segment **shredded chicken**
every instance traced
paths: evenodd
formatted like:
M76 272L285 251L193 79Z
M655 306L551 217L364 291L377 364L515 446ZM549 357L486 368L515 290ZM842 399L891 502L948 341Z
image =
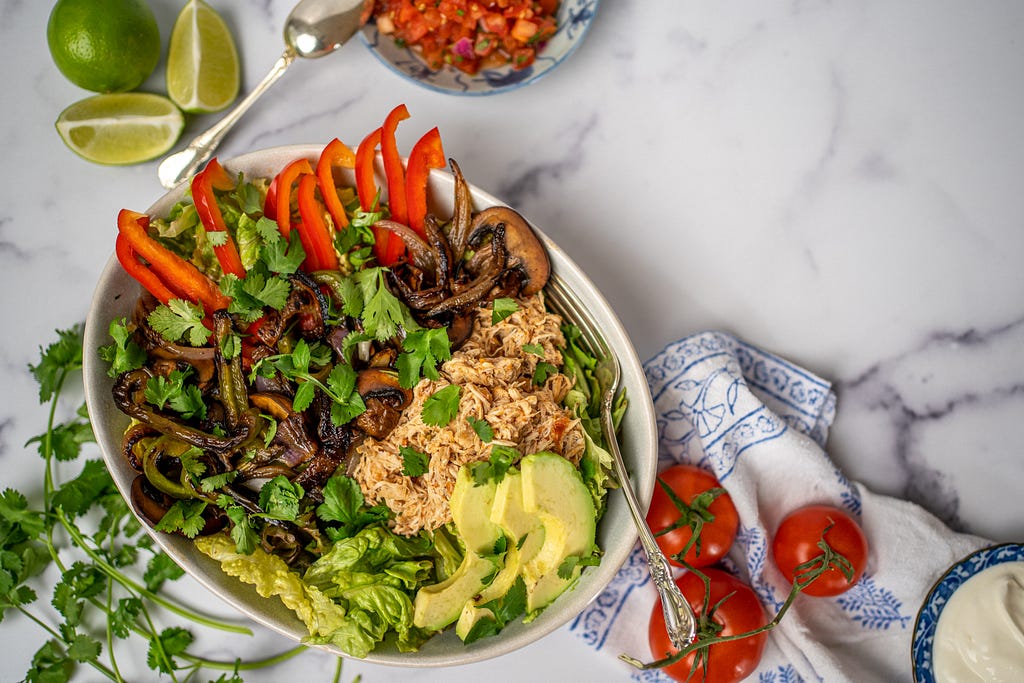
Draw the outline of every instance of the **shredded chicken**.
M449 501L459 469L463 464L488 460L494 442L514 447L521 456L545 450L557 452L577 465L586 447L582 426L560 403L572 386L570 378L552 372L543 384L533 384L534 371L540 361L559 367L563 363L559 347L564 345L559 316L546 312L541 294L517 301L519 310L493 326L490 307L479 309L473 334L441 367L439 381L423 380L415 387L412 403L405 409L397 427L382 441L367 437L356 449L350 474L358 481L368 504L384 503L395 512L393 531L406 535L437 528L452 520ZM425 400L450 383L462 387L457 416L443 427L425 425L421 418ZM403 475L402 445L429 455L429 469L424 475L413 477ZM493 431L495 440L485 445L467 420L470 416L487 421ZM523 349L525 344L543 348L543 357Z

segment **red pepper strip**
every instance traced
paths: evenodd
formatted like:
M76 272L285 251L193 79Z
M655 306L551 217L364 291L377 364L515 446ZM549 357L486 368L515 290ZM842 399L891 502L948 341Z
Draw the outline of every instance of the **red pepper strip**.
M123 208L118 214L118 230L131 252L149 263L149 268L167 288L176 294L176 298L183 298L203 306L207 313L226 308L231 301L219 289L217 285L192 264L164 247L148 234L147 230L149 219L146 215Z
M381 139L380 143L388 189L388 204L392 220L407 225L408 213L406 208L405 185L405 170L397 146L395 133L398 123L410 117L405 105L401 104L391 111L386 118L382 128Z
M115 242L115 253L121 265L128 274L137 281L151 294L162 303L166 304L177 296L174 292L170 290L148 266L139 261L137 256L124 235L119 233Z
M191 185L193 201L201 221L207 232L224 232L227 236L224 244L212 247L223 271L234 275L239 278L244 278L246 274L234 241L228 232L221 212L217 204L214 189L227 190L234 188L233 180L214 157L204 169L193 178Z
M375 209L375 201L377 197L377 189L374 178L374 170L373 166L375 157L374 150L379 145L381 138L381 129L378 128L366 136L357 148L356 157L356 185L361 207L364 211L371 211Z
M406 175L407 202L409 217L408 225L425 238L426 236L424 223L427 212L427 202L426 187L431 168L445 168L446 162L438 128L435 127L422 136L414 146L410 154Z
M316 176L311 174L305 174L300 177L297 194L301 223L297 226L303 246L307 254L305 263L307 271L326 270L337 270L339 265L333 245L332 235L323 217L323 210L315 195L318 180Z
M410 117L406 105L402 104L396 107L388 114L382 127L381 148L388 189L388 205L392 220L404 224L408 222L405 169L398 151L395 133L398 123ZM383 256L378 259L386 265L394 264L405 251L404 241L396 234L381 231L384 236Z
M289 163L281 170L272 182L271 186L275 191L272 199L269 190L264 206L264 214L275 218L280 232L287 240L290 236L291 228L291 206L290 199L292 185L301 174L313 174L312 167L308 159L302 158Z
M348 168L354 168L356 158L354 153L343 143L339 139L335 138L325 147L320 156L316 168L316 174L319 181L320 192L325 205L332 218L336 230L340 230L346 227L349 223L345 210L338 193L332 170L336 164Z
M374 209L377 195L374 172L375 148L382 140L382 128L378 128L365 137L357 149L356 156L356 184L361 206L364 211L370 211ZM389 243L391 235L390 231L374 228L373 232L375 237L374 253L380 265L389 266L394 262L387 260Z

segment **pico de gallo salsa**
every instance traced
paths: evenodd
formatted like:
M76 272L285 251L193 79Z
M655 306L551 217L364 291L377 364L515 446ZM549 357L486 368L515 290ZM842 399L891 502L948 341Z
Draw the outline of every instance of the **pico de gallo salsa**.
M560 0L375 0L373 14L379 32L412 49L432 69L437 70L449 65L473 75L483 68L495 68L508 65L517 70L530 66L545 42L555 34L557 28L556 13Z

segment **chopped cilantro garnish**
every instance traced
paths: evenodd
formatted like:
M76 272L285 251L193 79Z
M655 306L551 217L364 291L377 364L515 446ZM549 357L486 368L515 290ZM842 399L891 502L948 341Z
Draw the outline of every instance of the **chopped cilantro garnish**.
M487 420L479 419L473 416L468 416L467 421L477 435L485 444L491 442L494 437L493 430Z
M439 379L437 364L451 358L450 343L446 328L423 329L408 332L402 343L405 353L400 354L396 362L401 386L405 388L411 388L419 382L421 369L424 376L433 380Z
M115 377L124 372L142 367L147 359L146 351L134 341L131 333L128 329L128 324L126 318L122 317L111 322L108 331L114 343L98 349L100 357L111 365L107 375Z
M203 325L204 310L199 306L182 299L170 299L166 305L162 304L156 307L150 314L147 320L150 326L166 340L170 342L178 342L187 336L189 344L195 347L203 346L213 332Z
M399 453L403 460L403 475L410 477L420 476L427 473L430 459L428 455L413 448L408 446L399 446Z
M518 311L518 304L513 298L497 298L493 300L492 309L492 324L496 324Z
M436 392L424 401L421 418L425 424L442 427L448 424L457 413L461 394L461 387L457 385L449 385Z

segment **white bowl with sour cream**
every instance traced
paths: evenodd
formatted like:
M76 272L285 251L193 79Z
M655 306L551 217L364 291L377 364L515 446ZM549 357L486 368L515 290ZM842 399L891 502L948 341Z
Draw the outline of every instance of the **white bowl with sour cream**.
M963 683L975 681L1003 682L1019 681L1024 671L1024 544L1012 543L988 547L971 554L951 567L932 588L920 610L914 628L911 656L915 683Z

